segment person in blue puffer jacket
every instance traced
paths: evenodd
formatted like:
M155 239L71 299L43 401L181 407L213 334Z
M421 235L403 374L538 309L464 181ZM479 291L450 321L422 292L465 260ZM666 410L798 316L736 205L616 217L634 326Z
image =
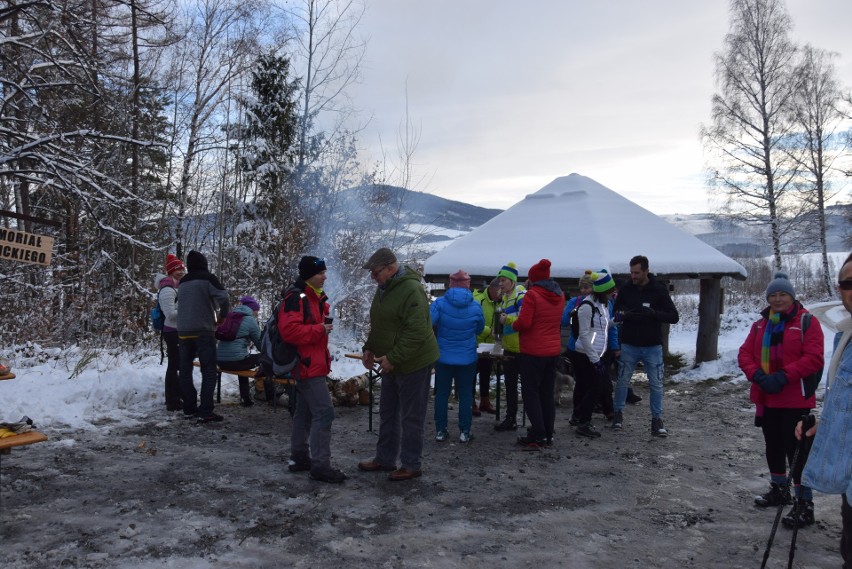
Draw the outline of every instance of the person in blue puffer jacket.
M219 340L217 348L217 364L220 369L230 371L255 369L259 364L260 353L249 353L252 344L259 352L261 348L261 333L257 319L260 306L252 296L242 296L234 311L244 315L234 340L230 341ZM249 378L239 377L239 386L241 405L247 407L252 406L253 402L250 391Z
M450 390L454 379L459 403L459 441L465 443L471 441L473 387L477 366L476 336L484 330L485 321L481 307L474 299L470 287L470 276L461 269L448 277L450 281L448 291L432 303L430 310L432 324L436 334L440 355L435 367L435 411L436 441L445 441L448 437L447 426L448 422L447 413Z

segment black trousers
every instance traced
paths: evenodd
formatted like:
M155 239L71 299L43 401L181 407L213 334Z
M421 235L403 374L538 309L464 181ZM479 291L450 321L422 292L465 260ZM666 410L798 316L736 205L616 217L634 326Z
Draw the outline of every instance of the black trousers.
M553 438L555 418L555 409L554 388L558 356L534 356L526 354L521 354L515 359L519 360L524 408L529 420L528 437L541 440Z
M221 361L217 362L219 369L230 371L249 370L256 368L259 364L260 354L249 354L241 360L233 361ZM249 378L243 377L238 377L240 397L244 401L252 401L249 382Z
M490 379L493 367L493 360L488 357L479 357L477 364L477 370L479 381L479 390L480 398L490 399ZM477 386L474 383L474 394Z
M806 438L802 452L798 458L796 465L791 464L799 442L794 435L796 425L802 416L810 413L810 409L796 408L765 408L762 424L762 429L765 442L765 450L767 465L771 474L786 475L788 462L793 469L793 480L796 485L801 484L801 476L804 465L807 460L811 438Z
M165 377L165 401L167 408L174 410L178 410L182 408L182 396L179 378L180 358L178 332L175 330L162 333L163 340L166 346L167 362L167 367Z

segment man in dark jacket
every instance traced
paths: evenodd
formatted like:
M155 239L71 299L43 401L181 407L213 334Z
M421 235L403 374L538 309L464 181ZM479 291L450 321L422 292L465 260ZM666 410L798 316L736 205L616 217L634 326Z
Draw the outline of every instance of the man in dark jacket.
M431 321L429 304L418 274L408 267L400 267L394 254L389 248L379 248L364 265L378 285L370 310L370 331L362 352L363 365L369 369L378 364L382 376L380 400L380 425L375 457L358 463L358 468L363 471L391 471L388 478L393 481L405 481L421 476L421 459L432 366L438 358L439 352ZM395 468L398 456L402 467Z
M299 277L289 291L285 293L278 315L278 329L282 339L297 346L299 361L296 377L297 403L293 419L291 438L291 453L288 467L290 471L310 470L310 477L315 480L332 483L341 483L347 478L344 473L331 467L331 429L334 418L334 405L328 390L327 380L331 369L331 358L328 348L329 335L333 329L327 297L322 288L328 275L324 259L313 256L303 256L298 265Z
M649 262L646 256L638 255L630 260L630 281L623 284L620 288L614 305L615 319L622 322L619 334L621 349L619 360L617 385L614 398L614 416L611 426L620 429L623 424L623 410L627 396L627 389L637 363L641 360L649 380L650 394L649 402L652 416L651 427L652 435L664 438L668 434L663 422L663 372L662 323L678 323L679 316L664 283L657 281L649 271Z
M209 272L207 260L202 253L193 250L187 255L186 264L188 271L182 279L177 295L178 302L177 327L180 349L180 381L183 398L183 411L186 418L196 416L199 423L223 421L223 416L214 413L214 393L217 375L217 351L215 335L217 323L224 320L230 310L229 295L215 275ZM201 383L200 406L198 402L198 393L193 382L193 362L197 355L199 359L202 379Z

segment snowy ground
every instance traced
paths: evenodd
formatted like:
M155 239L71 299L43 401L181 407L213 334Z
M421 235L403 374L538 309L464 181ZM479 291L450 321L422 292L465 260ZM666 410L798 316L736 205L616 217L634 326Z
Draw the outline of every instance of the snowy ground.
M720 360L674 375L666 383L666 416L672 435L664 440L650 438L646 385L638 374L636 389L646 400L627 410L625 429L590 442L572 435L566 406L557 411L557 436L554 448L534 453L516 450L513 434L493 432L493 415L476 418L472 444L435 443L429 414L423 478L409 483L389 483L383 476L356 472L356 461L372 456L376 435L367 431L367 407L338 409L333 442L334 463L351 477L340 487L311 482L305 475L286 472L290 415L261 403L247 409L237 406L236 381L223 381L222 424L198 426L164 411L160 357L98 354L36 350L15 360L16 379L0 382L0 421L15 421L27 414L50 441L16 449L2 459L0 486L0 567L8 569L47 567L468 567L478 561L490 567L759 567L775 511L754 509L751 498L767 485L760 432L751 425L751 406L736 364L736 352L756 314L726 314L719 344ZM839 497L816 496L818 525L800 532L795 567L838 567ZM673 328L670 346L691 362L696 330L688 324ZM826 357L830 356L831 323L840 317L842 308L830 304L810 307L826 326ZM354 346L336 346L335 377L345 378L362 373L360 365L341 356ZM780 529L769 567L786 566L791 532Z

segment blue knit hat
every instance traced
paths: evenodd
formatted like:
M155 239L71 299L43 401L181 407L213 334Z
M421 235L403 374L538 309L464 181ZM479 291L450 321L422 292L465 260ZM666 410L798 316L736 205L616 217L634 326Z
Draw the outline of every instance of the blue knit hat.
M610 290L615 287L615 283L611 276L604 268L595 273L592 273L593 285L593 291L596 293L602 293Z
M518 272L516 263L510 261L510 262L503 266L498 273L496 277L505 277L513 282L517 282L518 276Z
M769 284L766 290L766 297L768 301L770 295L776 292L783 292L789 294L795 301L795 292L787 274L779 271L773 274L773 279Z

